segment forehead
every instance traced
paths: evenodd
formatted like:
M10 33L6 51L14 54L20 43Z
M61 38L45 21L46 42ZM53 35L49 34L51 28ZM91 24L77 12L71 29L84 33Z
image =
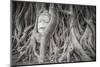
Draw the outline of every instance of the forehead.
M41 13L39 16L38 20L43 19L49 19L50 17L49 18L49 14L46 10L46 12Z

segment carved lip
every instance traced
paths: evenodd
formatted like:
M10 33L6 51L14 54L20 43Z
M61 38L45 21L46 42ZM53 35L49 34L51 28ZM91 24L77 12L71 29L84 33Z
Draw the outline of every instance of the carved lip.
M45 27L41 27L38 29L45 29Z

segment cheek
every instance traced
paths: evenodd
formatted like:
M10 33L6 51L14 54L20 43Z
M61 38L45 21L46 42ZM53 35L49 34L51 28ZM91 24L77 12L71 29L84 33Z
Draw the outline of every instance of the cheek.
M46 27L47 27L48 23L44 23L43 26Z

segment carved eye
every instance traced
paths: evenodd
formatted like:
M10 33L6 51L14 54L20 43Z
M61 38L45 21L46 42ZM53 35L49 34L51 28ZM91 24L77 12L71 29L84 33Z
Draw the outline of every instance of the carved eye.
M49 22L49 16L43 15L42 14L39 18L40 21L38 22L44 21L45 22Z

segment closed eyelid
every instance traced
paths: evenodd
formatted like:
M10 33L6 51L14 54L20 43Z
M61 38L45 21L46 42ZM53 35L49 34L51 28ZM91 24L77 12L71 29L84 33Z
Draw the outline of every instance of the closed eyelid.
M39 23L41 23L42 20L45 24L46 23L49 23L47 22L46 21L42 19L41 21L40 19Z

